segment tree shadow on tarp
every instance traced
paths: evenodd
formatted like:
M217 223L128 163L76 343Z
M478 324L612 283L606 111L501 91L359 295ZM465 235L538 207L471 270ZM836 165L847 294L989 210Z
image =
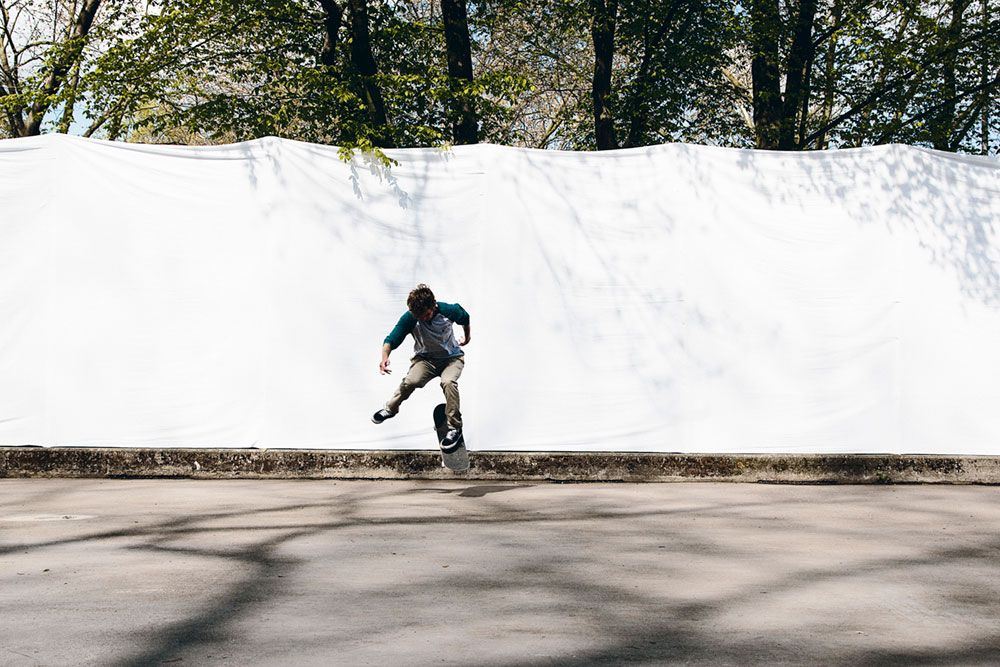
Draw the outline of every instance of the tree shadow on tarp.
M754 187L766 198L778 204L796 203L813 199L843 211L844 218L860 226L882 225L903 243L914 238L924 251L929 262L947 270L957 279L964 295L986 306L1000 306L1000 260L997 221L1000 211L997 196L1000 191L1000 164L995 159L964 156L902 145L886 145L817 153L768 153L745 151L739 152L739 166L750 175ZM761 167L784 156L794 165L794 173L786 172L786 179L776 179L774 170ZM802 224L807 227L810 221L803 218Z

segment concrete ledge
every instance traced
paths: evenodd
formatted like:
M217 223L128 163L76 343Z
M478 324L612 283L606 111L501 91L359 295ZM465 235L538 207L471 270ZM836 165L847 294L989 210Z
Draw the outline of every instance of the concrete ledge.
M441 469L439 455L433 451L337 450L173 449L0 447L0 478L57 477L255 479L323 478L344 479L431 479L593 481L624 482L711 481L777 483L897 483L1000 484L1000 456L970 456L865 454L861 455L719 455L627 453L545 453L471 452L472 468L463 474Z

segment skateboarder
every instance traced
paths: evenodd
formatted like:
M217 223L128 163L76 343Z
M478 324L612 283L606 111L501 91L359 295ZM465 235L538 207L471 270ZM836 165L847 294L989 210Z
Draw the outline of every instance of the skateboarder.
M428 286L420 283L407 297L407 310L383 342L380 369L381 374L391 374L389 356L411 333L414 340L414 353L408 373L384 408L373 414L372 422L379 424L397 414L401 405L416 388L423 387L434 377L440 377L445 398L448 430L441 443L443 447L450 447L462 437L462 420L457 382L464 368L464 351L460 348L470 342L470 315L458 304L439 303ZM456 341L452 323L463 326L464 340Z

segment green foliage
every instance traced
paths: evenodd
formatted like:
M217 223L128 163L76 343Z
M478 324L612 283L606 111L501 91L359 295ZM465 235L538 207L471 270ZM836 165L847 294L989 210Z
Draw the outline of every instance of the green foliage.
M736 16L732 4L725 0L664 1L622 0L616 37L622 64L616 73L616 96L613 106L619 126L618 134L624 146L639 146L661 143L666 140L699 140L708 142L725 140L725 134L717 134L714 128L725 128L719 116L731 114L730 87L722 74L722 69L731 65L730 51L736 46Z
M449 144L460 107L475 109L481 140L495 143L582 150L594 149L592 3L581 0L476 0L468 4L474 81L449 78L440 6L435 0L367 0L368 34L378 73L363 77L351 54L355 45L348 0L103 0L92 28L83 37L71 38L74 17L82 3L59 0L0 0L0 8L20 8L38 24L3 32L0 77L0 135L18 136L35 109L44 115L43 131L74 131L115 139L191 143L240 141L270 135L371 152L388 164L384 148ZM964 152L996 152L1000 127L997 99L1000 82L1000 4L995 0L819 0L811 29L813 49L804 65L801 108L782 107L787 122L795 124L794 148L844 147L896 141ZM611 92L607 101L619 145L626 147L680 141L752 147L755 135L750 65L753 39L749 0L617 0ZM767 28L775 33L783 90L772 94L785 97L800 0L786 0ZM373 121L371 90L384 102L386 123ZM333 39L326 33L332 8L344 12Z
M381 92L390 117L386 126L376 127L369 118L362 79L351 59L352 38L347 15L339 32L334 65L324 65L318 58L324 44L323 6L306 0L272 0L250 3L227 0L182 0L170 3L170 11L145 18L140 35L104 55L91 77L94 106L116 105L127 131L154 138L175 136L177 128L219 139L243 140L269 135L367 150L376 147L441 145L450 137L450 109L455 98L473 99L485 128L495 127L506 110L505 103L526 85L522 77L500 72L477 78L470 86L447 77L440 26L419 14L404 12L398 3L382 0L368 3L373 53L380 71L373 79Z
M982 151L984 133L996 145L997 121L990 109L995 108L998 89L994 64L999 56L1000 8L991 0L832 0L820 3L812 33L816 50L808 81L810 96L806 114L796 117L802 128L799 138L799 148L846 147L895 142L932 146L946 150ZM781 61L786 66L796 2L787 4L779 20Z
M737 33L735 6L728 0L621 0L618 5L610 107L619 141L625 146L639 146L674 141L728 142L740 130L733 100L736 93L721 69L729 64ZM516 143L581 150L595 149L591 87L594 67L591 25L594 19L590 3L561 0L495 0L477 5L476 18L481 30L492 38L485 48L498 54L499 59L514 66L530 82L529 92L510 107L521 118L520 131L510 133ZM490 63L489 53L483 60Z

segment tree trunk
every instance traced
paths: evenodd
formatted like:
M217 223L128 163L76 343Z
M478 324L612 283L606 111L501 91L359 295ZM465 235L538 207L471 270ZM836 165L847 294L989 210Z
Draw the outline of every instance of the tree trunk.
M71 67L79 61L88 35L102 0L85 0L71 30L69 37L60 54L53 63L41 89L39 99L32 105L24 124L24 136L32 136L40 134L42 121L51 104L50 98L57 93L62 86Z
M801 147L801 137L797 136L800 118L804 122L808 107L809 75L814 55L814 44L812 34L816 8L816 0L800 0L798 14L788 59L784 102L782 106L782 115L779 139L779 148L783 150L793 150Z
M843 7L843 0L834 0L832 11L832 32L830 39L829 51L825 61L825 85L822 116L820 125L825 126L831 118L833 113L835 89L834 78L836 71L838 37L841 26ZM816 139L816 149L821 150L827 148L827 142L826 133L822 131ZM805 141L805 132L802 132L802 140Z
M391 142L385 134L388 123L385 105L376 78L378 71L371 46L367 0L350 0L352 38L351 53L352 62L360 75L363 91L363 96L370 121L374 127L379 138L377 145L391 147Z
M327 67L336 67L338 57L337 48L339 41L339 32L343 22L344 8L334 0L319 0L324 12L323 24L324 28L324 42L320 54L320 62Z
M779 54L778 38L780 27L778 0L753 0L751 7L751 39L752 57L751 70L753 93L753 113L756 147L760 149L777 149L779 144L782 116L782 101L780 87Z
M952 142L952 136L955 129L957 89L956 72L956 45L960 38L964 23L963 15L971 0L952 0L950 21L942 40L941 46L945 53L942 63L942 97L944 101L939 111L931 117L931 139L934 149L949 151L956 149Z
M638 93L628 106L629 128L624 147L629 148L644 145L644 137L649 129L650 104L650 89L653 84L653 60L660 51L669 31L672 41L679 42L690 27L691 9L675 31L671 32L672 25L679 9L683 3L681 0L670 0L670 7L667 15L657 30L650 35L648 28L644 31L643 54L635 83L635 89Z
M14 68L7 59L6 50L2 43L4 39L0 39L0 100L5 97L18 94L18 78L16 68L16 61ZM18 137L24 135L24 121L22 109L18 108L5 107L5 114L7 121L9 136ZM2 23L0 27L6 34L10 29L10 18L5 6L0 1L0 19Z
M441 7L445 36L448 68L449 76L457 82L471 84L473 80L473 71L471 49L471 42L468 24L466 0L441 0ZM464 92L458 95L454 101L455 107L451 110L455 117L453 124L453 139L455 144L478 144L478 121L474 107L468 94Z
M58 132L67 135L74 120L74 109L78 93L80 77L80 63L79 60L74 64L73 73L67 85L67 95L64 107L63 115L58 127Z
M813 47L812 55L806 65L804 77L804 81L800 97L800 103L796 149L806 149L807 123L809 119L810 104L812 89L812 74L815 61L815 50Z
M9 136L16 137L25 136L24 133L25 128L23 115L20 109L6 109L5 114L7 121ZM2 83L0 83L0 99L8 95L14 94L14 91L9 92L4 89Z
M590 0L592 12L592 34L594 46L595 60L592 88L593 110L597 150L618 149L614 126L614 120L608 107L608 99L611 93L612 71L614 52L614 40L618 7L618 0Z
M985 88L989 79L989 63L988 58L984 50L980 64L981 68L981 83L984 87L980 123L981 145L981 155L989 155L990 94ZM988 0L982 0L982 29L985 32L989 23L989 4Z

